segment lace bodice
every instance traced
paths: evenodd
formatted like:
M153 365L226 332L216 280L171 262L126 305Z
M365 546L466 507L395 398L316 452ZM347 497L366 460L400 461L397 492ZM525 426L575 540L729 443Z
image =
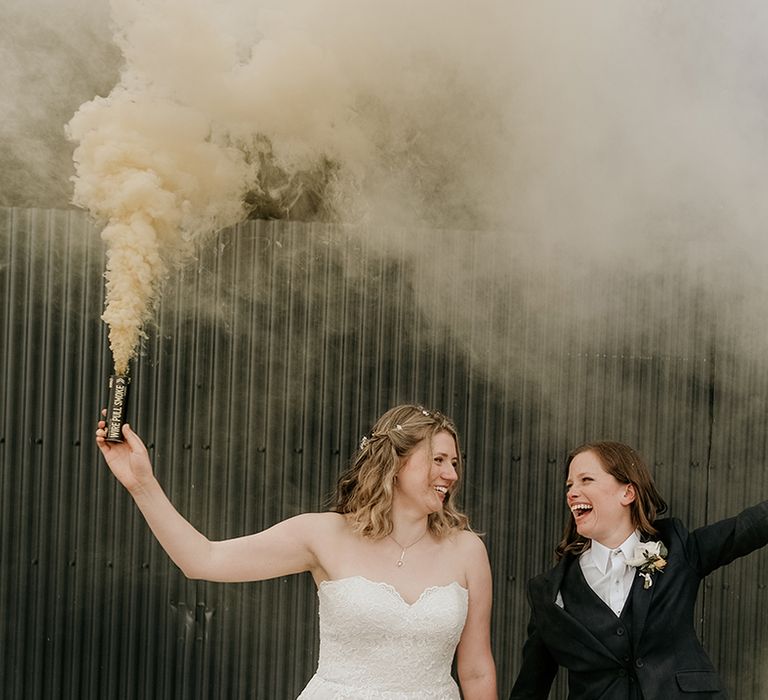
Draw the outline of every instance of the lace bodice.
M362 699L391 700L459 700L458 689L450 674L453 657L467 615L468 591L457 583L427 588L413 604L407 603L392 585L355 576L321 583L318 591L320 623L320 652L317 672L300 696L301 700Z

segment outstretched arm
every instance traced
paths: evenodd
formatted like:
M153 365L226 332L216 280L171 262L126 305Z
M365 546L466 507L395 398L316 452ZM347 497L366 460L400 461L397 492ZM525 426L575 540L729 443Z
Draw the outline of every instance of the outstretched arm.
M457 650L457 668L463 697L467 700L497 700L496 670L490 643L490 631L492 596L492 583L490 567L485 546L476 535L469 533L461 533L465 540L463 544L466 549L468 595L469 605L466 621Z
M682 536L686 546L686 552L689 560L702 577L720 567L728 564L737 558L744 556L768 544L768 500L744 510L736 516L696 529L686 539L683 532ZM682 529L679 525L676 529L680 533Z
M104 440L105 426L102 420L96 433L96 441L111 471L130 493L158 541L174 562L188 578L225 582L238 582L264 579L311 570L316 566L313 543L325 514L305 514L283 521L260 533L214 543L198 531L177 511L162 489L155 477L146 447L137 434L127 425L123 426L124 443L111 443Z

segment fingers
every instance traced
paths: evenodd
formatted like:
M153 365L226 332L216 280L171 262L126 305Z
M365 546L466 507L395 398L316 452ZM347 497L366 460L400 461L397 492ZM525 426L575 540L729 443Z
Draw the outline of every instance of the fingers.
M95 439L98 446L104 453L110 448L110 444L106 440L107 431L106 428L106 420L100 419L97 424L97 429L95 432ZM101 408L101 416L106 417L107 412L106 408Z
M99 446L103 448L107 446L105 441L106 433L106 423L104 419L100 419L97 424L97 429L95 432L96 441ZM106 418L106 408L101 408L101 415Z
M97 427L96 433L97 440L100 436L103 439L106 435L106 420L101 419L97 423ZM104 407L101 411L101 415L105 417L106 415L106 410Z
M133 432L129 424L126 423L121 426L121 431L127 445L134 452L147 451L143 442L135 432ZM106 439L107 433L107 425L105 420L102 419L97 422L97 429L95 432L95 438L98 445L102 450L110 449L111 445ZM106 416L107 410L102 408L101 412L102 416Z
M100 431L97 431L97 434L95 440L97 446L101 453L106 457L111 449L111 444L105 440L103 434L99 434Z
M99 424L99 428L95 432L95 440L99 448L104 452L109 451L110 445L106 440L106 429L105 425L102 420Z

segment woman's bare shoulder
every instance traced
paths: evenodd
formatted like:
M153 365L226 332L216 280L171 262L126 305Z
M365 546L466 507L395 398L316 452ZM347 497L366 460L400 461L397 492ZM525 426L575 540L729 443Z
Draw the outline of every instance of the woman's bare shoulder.
M348 523L346 518L343 514L327 511L325 512L313 512L301 514L289 519L295 523L297 527L304 531L324 536L332 534L341 534L349 529Z
M458 546L472 550L485 550L485 544L480 536L470 530L459 530L453 536Z
M469 530L463 530L456 533L452 538L455 544L458 553L471 565L478 563L487 561L488 556L485 544L479 535Z

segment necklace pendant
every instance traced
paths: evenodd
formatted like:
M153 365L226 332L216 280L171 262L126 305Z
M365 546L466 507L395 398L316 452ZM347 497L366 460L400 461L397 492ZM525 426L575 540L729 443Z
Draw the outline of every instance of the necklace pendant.
M417 540L408 545L409 546L404 547L397 542L391 534L387 535L402 549L399 559L396 563L396 567L401 568L403 565L407 550L412 547L420 541L421 541L428 531L428 528Z

